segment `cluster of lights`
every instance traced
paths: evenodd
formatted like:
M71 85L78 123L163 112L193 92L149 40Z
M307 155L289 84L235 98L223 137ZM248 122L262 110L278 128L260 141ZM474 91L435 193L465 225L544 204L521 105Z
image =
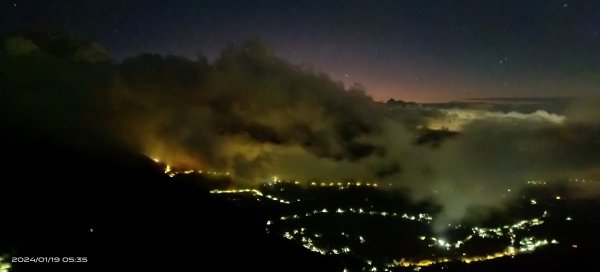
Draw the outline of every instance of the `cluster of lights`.
M534 237L526 237L521 239L517 245L516 240L516 232L526 230L533 226L541 225L545 222L539 218L533 218L528 220L522 220L512 225L507 225L495 228L490 228L474 227L470 230L474 233L469 235L464 239L452 243L440 238L430 237L431 242L430 247L437 246L449 250L454 249L458 249L466 243L476 236L482 238L496 238L507 237L511 239L511 244L503 251L485 255L477 256L461 256L454 259L446 258L415 260L402 259L391 264L388 264L388 267L394 266L407 267L424 267L456 260L466 263L478 262L510 256L514 256L521 253L529 253L534 251L540 247L550 244L558 244L558 240L552 239L549 243L547 239L537 239ZM547 211L540 217L544 218L548 216ZM421 235L420 240L424 240L427 238Z
M250 194L256 197L263 197L270 200L283 204L290 204L293 202L291 201L279 198L269 194L265 194L260 191L256 189L240 189L220 190L216 190L216 189L209 192L212 194ZM301 200L299 199L298 199L294 202L298 202Z
M506 237L510 238L511 242L511 246L515 246L516 234L517 231L523 231L529 229L530 227L540 225L545 222L539 218L533 218L528 220L522 220L512 225L507 225L500 227L494 228L490 228L474 227L470 230L474 233L461 240L459 240L453 244L447 243L440 239L434 238L430 238L435 242L434 245L438 245L449 249L450 247L458 249L462 245L464 244L476 236L480 238L497 238ZM543 212L542 219L548 216L548 212Z
M455 261L466 263L478 262L532 252L545 245L559 243L555 240L537 239L533 237L525 237L517 241L517 233L544 223L542 219L548 216L546 211L541 217L518 221L514 224L493 228L471 227L472 234L461 240L449 242L441 238L420 236L419 239L423 241L430 241L429 247L439 247L449 250L458 250L465 244L475 237L484 238L509 238L511 242L503 251L483 255L471 256L441 257L434 259L411 260L403 258L386 264L382 267L377 267L368 262L367 271L389 271L395 267L412 267L416 269L423 267ZM376 210L364 208L340 208L334 209L323 208L305 212L284 216L266 221L266 232L269 233L272 225L282 221L299 220L313 216L335 214L351 214L395 218L400 218L406 220L430 223L434 218L428 214L422 213L414 215L403 213ZM352 251L350 246L331 247L320 247L317 241L323 238L323 234L315 232L310 233L304 228L299 228L283 232L282 236L287 239L296 241L309 250L324 255L350 254ZM280 203L287 204L292 202L269 195L267 195L256 189L239 189L237 190L212 190L212 194L229 194L249 193L258 197L264 197ZM308 186L323 187L330 187L342 189L353 186L360 187L378 187L377 183L348 182L344 183L338 182L311 182ZM272 182L267 183L268 186L283 184L301 185L300 181L284 181L274 177ZM362 244L368 243L363 236L352 237L342 231L341 235L349 241L357 241ZM531 203L535 205L536 201L532 199ZM555 196L558 201L561 196Z
M531 205L537 205L538 203L536 199L530 199L530 201L529 201ZM558 201L562 200L563 199L560 195L556 195L555 197L554 195L554 199Z
M379 187L378 183L370 182L362 182L358 181L354 182L318 182L314 181L309 183L310 186L329 187L336 187L339 189L346 189L352 187Z
M545 238L544 240L537 239L534 237L525 237L519 242L520 248L519 246L518 251L523 253L535 251L538 247L543 246L548 244L548 242ZM557 240L552 240L555 241Z
M336 187L339 189L347 189L353 187L379 187L379 184L375 182L364 182L358 181L354 182L350 182L332 181L328 182L322 181L312 181L306 185L317 187ZM180 170L176 170L171 166L169 164L165 164L164 173L170 177L174 177L178 175L200 174L216 176L230 176L230 172L207 171L201 170L192 169ZM272 181L264 184L271 186L282 184L286 184L303 185L303 182L298 181L294 181L280 180L277 176L273 176ZM161 163L161 161L157 158L150 158L157 163Z
M164 173L168 175L170 177L174 177L178 175L184 175L195 174L193 173L199 174L215 176L228 176L231 174L228 172L208 171L200 170L194 170L190 169L182 170L177 170L173 169L173 167L168 164L165 164ZM158 163L162 162L160 160L156 158L152 158L154 162Z
M385 265L388 267L424 267L442 263L450 262L452 260L448 258L429 259L425 259L417 261L413 261L407 260L403 258L398 261L399 260L396 260L392 263Z
M267 184L265 185L272 186L282 184L290 184L299 185L302 183L299 181L291 181L281 180L276 176L274 176L272 182L265 183Z
M313 238L319 238L323 235L319 233L315 233L309 234L306 230L306 228L300 228L289 231L284 232L282 236L287 239L299 241L302 245L304 247L314 252L316 252L322 255L333 254L333 255L346 254L350 253L351 251L349 247L331 248L327 249L318 247L314 242ZM347 238L351 238L349 235L342 232L341 235Z
M432 221L433 217L426 213L420 213L417 215L410 215L406 213L402 213L383 211L371 210L360 208L350 208L346 209L338 208L334 210L329 211L326 207L322 209L316 209L312 211L309 211L303 214L295 214L287 216L282 216L278 219L281 221L300 219L308 217L315 215L332 213L341 214L346 214L344 213L352 214L365 215L385 217L396 217L401 218L406 220L424 222L428 223ZM273 222L272 220L267 222Z
M301 185L313 187L329 187L336 188L341 190L346 189L353 187L375 187L373 188L379 187L379 184L375 182L365 182L357 181L353 182L345 181L313 181L309 182L291 181L281 180L275 176L272 181L265 184L271 186L282 184L288 184Z
M257 189L247 189L211 190L210 194L251 194L259 199L261 197L284 204L290 204L294 202L300 202L300 199L292 200L287 200L279 197L264 193ZM378 187L378 183L364 182L316 182L315 181L308 183L309 186L320 187L331 187L340 189L346 189L352 187ZM299 181L289 181L280 179L276 176L274 176L272 181L264 184L267 186L274 186L286 184L301 186L303 183ZM172 177L181 174L204 173L201 171L197 170L175 171L168 165L166 165L165 173ZM390 216L394 217L399 215L395 213L368 211L366 212L362 209L355 210L351 207L348 212L353 213L367 213L371 215L378 213L382 216ZM432 219L430 215L421 214L417 217L404 214L403 213L402 218L412 220L420 220L418 221L426 220L431 221ZM215 175L229 175L229 172L224 173L214 172L203 172ZM338 209L337 212L342 213L347 212L343 209ZM326 209L323 213L327 213Z
M535 180L532 180L525 182L529 185L544 185L548 184L544 181Z
M320 247L315 243L315 239L323 237L323 234L315 232L309 232L306 228L303 227L284 232L282 236L287 239L299 242L303 247L311 251L318 253L322 255L335 255L350 254L353 252L349 246L334 247L326 248ZM353 240L358 241L362 244L367 243L363 236L354 237L342 231L339 235L345 238L349 241ZM373 260L365 260L365 262L368 266L365 271L378 271L378 267L373 265ZM383 268L382 271L391 271L387 268ZM272 221L268 221L267 224L268 225L272 224Z
M569 181L574 182L582 183L586 183L599 182L596 180L589 180L577 178L573 178L569 179Z
M527 220L522 220L514 224L493 228L471 227L472 233L463 239L451 242L441 238L421 236L417 239L428 242L429 247L438 247L448 250L458 250L465 244L475 237L487 239L510 238L510 244L502 251L484 255L468 256L463 255L453 257L449 256L432 259L411 260L404 258L385 264L380 268L373 266L372 261L366 260L366 271L386 271L398 267L412 267L416 272L423 267L456 261L467 263L480 262L505 257L512 257L518 254L530 253L543 246L550 244L558 244L557 240L538 239L531 236L517 239L517 233L544 223L542 219L548 216L547 211L540 217ZM268 234L272 225L279 221L298 220L313 216L329 214L351 214L395 218L400 218L406 220L429 223L434 219L429 214L423 213L412 215L404 213L381 211L363 208L341 208L333 209L324 208L285 216L266 221L266 230ZM296 241L309 250L324 255L350 254L353 250L348 246L322 248L318 246L317 240L322 238L323 234L316 232L310 232L304 227L283 232L282 236L287 239ZM276 186L282 184L288 184L300 186L323 188L336 188L341 190L356 187L365 187L377 188L380 184L372 182L334 182L316 181L306 182L281 180L274 176L272 181L262 185L265 186ZM234 189L230 190L211 190L211 194L251 194L258 199L265 198L281 204L290 204L301 200L292 201L264 193L257 189ZM229 172L205 172L198 170L175 171L167 164L164 172L171 177L178 175L195 173L228 176ZM368 243L363 236L352 237L342 231L341 235L351 242ZM533 186L546 185L546 181L531 180L526 183ZM587 181L580 179L570 179L572 181L585 183ZM536 199L530 199L531 206L537 204ZM562 200L561 196L556 195L553 199ZM572 217L567 217L566 221L571 221Z
M478 256L462 256L455 259L445 258L419 260L415 261L403 259L387 265L389 267L399 266L400 267L423 267L454 261L460 261L469 264L469 263L485 261L505 257L512 257L520 253L529 253L534 251L540 247L548 244L548 239L541 240L531 237L527 237L520 241L520 247L516 248L513 246L508 246L504 251ZM550 243L556 244L559 242L553 239Z
M508 246L504 251L480 256L462 257L459 258L459 260L465 263L469 264L469 263L486 261L499 258L506 257L510 257L514 256L518 253L517 252L515 248L511 246Z
M599 182L598 180L594 180L579 178L569 178L568 180L569 182L580 183L592 183ZM536 180L532 180L525 182L529 185L547 185L547 183L546 181Z
M333 209L322 208L309 211L303 214L294 214L280 217L276 220L268 220L266 223L266 231L270 234L270 227L279 221L299 220L313 216L320 215L339 214L337 215L351 214L382 217L389 218L400 218L405 220L429 223L433 220L433 217L426 213L420 213L416 215L412 215L405 213L371 210L364 208L349 208L345 209L341 208ZM350 254L352 251L350 246L332 247L325 248L319 246L316 240L323 238L323 234L316 232L310 232L304 227L283 232L282 236L287 239L296 241L309 250L324 255L331 255ZM349 242L357 242L361 244L366 244L367 240L361 235L357 236L353 236L341 231L340 236L345 238ZM380 267L374 266L372 260L364 260L368 266L365 271L390 271L391 267Z

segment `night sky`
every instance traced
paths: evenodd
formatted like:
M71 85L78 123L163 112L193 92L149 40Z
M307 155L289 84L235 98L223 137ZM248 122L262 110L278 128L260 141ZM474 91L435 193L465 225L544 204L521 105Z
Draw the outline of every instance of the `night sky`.
M392 98L422 102L443 101L487 97L589 96L599 92L600 82L600 1L553 1L431 1L425 0L403 1L193 1L136 0L122 1L91 0L73 1L60 0L46 1L3 0L0 4L0 34L48 27L61 29L76 37L98 41L117 59L148 52L193 57L200 53L213 60L227 44L259 39L271 46L277 55L294 63L312 67L348 84L359 82L366 86L369 94L377 100Z

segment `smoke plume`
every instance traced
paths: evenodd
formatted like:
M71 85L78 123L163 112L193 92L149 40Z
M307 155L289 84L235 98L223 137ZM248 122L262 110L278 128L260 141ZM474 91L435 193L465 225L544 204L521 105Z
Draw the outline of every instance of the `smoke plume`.
M416 198L433 198L444 206L441 223L462 218L472 205L495 205L509 198L528 180L558 180L574 176L598 176L600 157L600 114L596 103L580 104L563 113L554 113L539 109L533 112L507 112L452 108L441 109L429 108L390 110L381 103L374 102L360 85L348 87L312 70L290 64L278 58L264 45L255 43L227 47L217 59L211 62L202 56L195 60L180 57L145 54L114 62L98 44L73 40L61 35L30 34L4 38L0 55L0 105L5 127L27 127L65 142L101 138L127 145L141 153L180 167L230 172L235 181L243 184L263 182L275 175L285 179L303 180L368 179L410 190ZM453 130L453 137L441 137L437 145L420 144L416 139L442 129Z

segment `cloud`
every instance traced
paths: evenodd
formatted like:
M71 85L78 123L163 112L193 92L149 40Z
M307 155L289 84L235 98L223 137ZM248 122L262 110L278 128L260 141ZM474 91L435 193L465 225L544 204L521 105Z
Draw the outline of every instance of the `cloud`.
M540 110L530 113L523 113L514 111L508 112L491 111L468 109L453 108L449 109L442 109L438 110L444 115L444 118L437 118L431 119L427 126L432 129L447 129L453 131L459 131L463 129L463 127L477 120L494 120L498 122L515 122L519 121L530 122L546 122L556 124L562 124L565 120L565 116L548 112L544 110Z
M470 120L462 125L459 135L446 141L425 160L431 165L434 182L426 190L435 190L436 199L444 205L446 221L451 221L463 217L469 208L474 205L487 206L496 206L515 197L527 180L543 180L561 182L573 177L597 178L600 164L600 126L596 123L589 123L590 119L576 116L581 112L585 112L582 116L593 116L598 107L588 103L585 109L581 106L576 110L569 110L566 115L549 114L540 110L530 114L513 113L483 112L477 111L474 116L472 111L450 110L441 112L450 112L455 117Z

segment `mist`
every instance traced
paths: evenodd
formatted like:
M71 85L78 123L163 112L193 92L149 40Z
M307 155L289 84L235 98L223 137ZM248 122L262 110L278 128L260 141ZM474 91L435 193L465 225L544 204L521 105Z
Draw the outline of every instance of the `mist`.
M115 62L99 44L75 40L65 36L35 33L4 37L0 54L0 104L4 127L25 127L63 142L87 142L93 139L108 139L176 167L229 172L237 186L248 186L270 180L273 176L291 180L371 180L391 185L387 188L408 190L417 199L432 198L444 207L437 221L439 226L462 219L472 206L497 207L515 197L527 180L549 180L559 182L574 176L596 178L600 173L600 118L599 103L589 100L571 105L565 112L555 113L541 108L533 112L508 112L451 108L390 111L384 104L373 100L362 85L347 86L311 69L291 64L275 56L267 46L257 42L227 46L216 60L209 62L203 55L194 60L182 57L145 54ZM437 145L419 144L417 138L439 130L456 132L454 137L442 137ZM415 117L404 119L402 115Z

